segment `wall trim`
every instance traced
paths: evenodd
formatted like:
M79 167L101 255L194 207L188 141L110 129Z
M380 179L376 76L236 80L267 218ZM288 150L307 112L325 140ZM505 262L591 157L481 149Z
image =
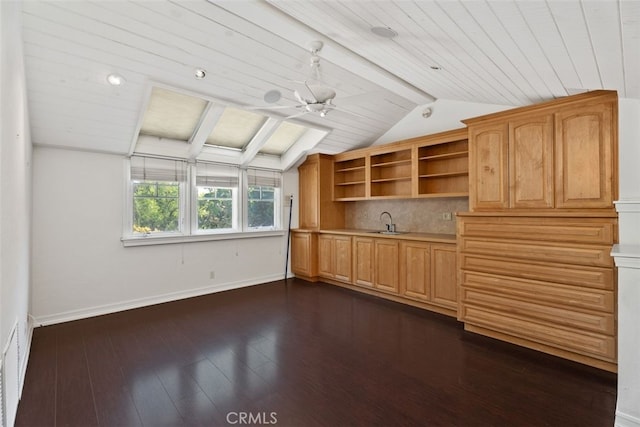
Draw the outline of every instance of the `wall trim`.
M25 383L26 373L31 349L34 327L34 320L32 316L28 314L27 327L27 335L25 338L25 350L24 355L21 362L22 364L20 372L20 376L19 393L18 398L21 399L22 395L23 388Z
M129 300L116 303L97 306L76 310L72 310L54 314L35 317L35 327L44 326L98 316L158 304L194 297L225 291L263 284L274 281L283 279L282 273L273 275L264 276L250 280L233 282L192 289L188 290Z
M616 266L625 268L640 269L640 245L620 244L614 244L610 255L615 258L614 259Z
M618 212L640 212L640 200L619 200L614 202L615 207Z
M631 415L616 411L615 419L614 424L615 427L640 427L640 418L635 417Z

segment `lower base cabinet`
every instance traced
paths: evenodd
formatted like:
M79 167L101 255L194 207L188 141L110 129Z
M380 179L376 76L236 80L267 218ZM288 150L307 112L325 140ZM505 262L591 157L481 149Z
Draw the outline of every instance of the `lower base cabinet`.
M317 233L297 230L292 230L291 235L291 271L297 276L310 281L317 281L318 272L317 264L318 260L317 251Z
M439 306L456 311L458 303L456 273L456 245L433 244L418 242L401 242L400 247L400 294L405 297Z
M455 243L440 243L417 240L404 240L400 238L386 238L366 237L362 235L337 234L299 230L293 230L291 237L291 256L292 272L303 279L316 282L321 279L334 284L427 309L455 317L458 305L458 296L456 274L457 259Z
M318 272L319 276L351 283L352 279L352 236L338 235L320 234L318 238Z

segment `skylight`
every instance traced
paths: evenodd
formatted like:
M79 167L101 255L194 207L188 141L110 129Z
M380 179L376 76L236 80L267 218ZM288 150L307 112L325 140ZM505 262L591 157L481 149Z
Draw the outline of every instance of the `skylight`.
M156 87L154 87L152 91L150 99L139 134L141 134L184 141L188 141L194 133L199 123L201 117L207 105L207 101L203 99L182 94Z
M264 154L281 155L287 151L307 130L305 127L287 122L282 122L267 141L259 152Z
M247 111L227 106L212 132L206 140L205 144L230 148L243 149L251 140L265 123L267 119L265 116Z
M140 119L140 130L132 142L130 153L196 161L224 163L246 167L257 166L267 169L285 170L294 164L303 155L310 150L329 133L330 129L317 126L307 126L287 121L283 117L268 113L245 110L240 106L204 95L163 86L153 86L149 92L147 107Z

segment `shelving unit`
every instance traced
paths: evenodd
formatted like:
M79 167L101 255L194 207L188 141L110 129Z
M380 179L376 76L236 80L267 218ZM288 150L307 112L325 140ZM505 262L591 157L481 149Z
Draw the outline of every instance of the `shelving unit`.
M412 178L411 174L412 170L412 163L411 148L396 151L377 154L371 154L370 159L371 183L371 197L410 197L412 192Z
M447 197L469 196L468 140L464 139L445 143L421 146L417 147L418 157L418 176L417 191L418 197Z
M364 199L366 196L366 157L362 156L357 158L334 161L334 200L346 201Z

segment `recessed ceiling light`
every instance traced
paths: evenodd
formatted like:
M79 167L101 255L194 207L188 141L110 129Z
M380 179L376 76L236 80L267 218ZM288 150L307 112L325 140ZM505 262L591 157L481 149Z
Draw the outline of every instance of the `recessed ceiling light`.
M206 76L206 70L202 68L197 68L194 74L196 79L204 79Z
M126 81L124 77L120 75L115 73L112 73L107 76L107 82L112 85L115 86L123 85Z
M281 92L278 90L273 89L265 93L264 98L263 98L266 103L273 103L278 102L281 98Z
M389 38L390 39L395 37L399 34L394 30L389 27L371 27L371 32L378 36L385 38Z

